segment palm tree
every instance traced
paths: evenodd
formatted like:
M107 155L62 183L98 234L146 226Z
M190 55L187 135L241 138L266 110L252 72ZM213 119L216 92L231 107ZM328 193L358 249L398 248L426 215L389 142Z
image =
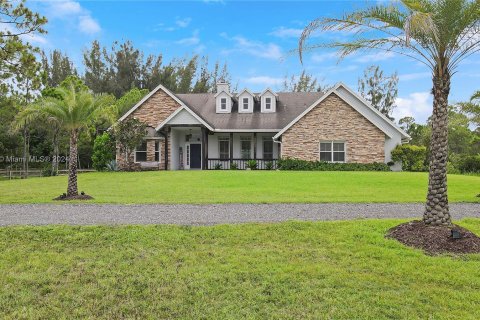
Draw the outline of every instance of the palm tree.
M41 117L45 118L50 122L66 130L70 134L69 157L69 169L67 193L67 197L78 196L77 175L77 161L78 155L77 148L79 135L80 131L88 126L101 116L108 116L110 113L110 108L112 104L112 97L105 95L94 95L88 90L70 81L55 89L57 97L44 97L37 102L28 106L25 110L18 115L17 122L27 119L32 119Z
M461 61L480 50L480 0L401 0L386 4L381 4L352 12L338 18L320 18L313 21L305 28L299 41L300 61L304 51L322 47L337 49L340 59L355 52L370 49L397 53L411 58L427 66L432 73L433 112L432 116L431 153L429 165L429 184L423 220L426 224L438 225L443 224L451 224L451 217L449 212L447 190L447 132L448 98L450 90L451 78ZM315 44L307 44L307 39L317 30L329 31L351 32L352 41L337 41Z

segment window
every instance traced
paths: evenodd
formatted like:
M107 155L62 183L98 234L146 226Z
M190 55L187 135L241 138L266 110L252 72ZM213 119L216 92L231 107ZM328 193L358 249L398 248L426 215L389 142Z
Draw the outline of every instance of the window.
M229 138L227 137L219 137L219 153L220 159L229 159L230 157L230 147Z
M249 99L247 98L243 98L243 103L242 101L243 105L243 110L248 110L249 106Z
M227 100L226 98L222 98L220 99L221 103L221 110L226 110L227 108Z
M320 161L333 162L345 162L345 143L343 142L321 142L320 145Z
M247 136L243 137L241 137L241 158L244 159L250 159L251 157L251 149L252 145L251 141L251 137Z
M155 143L155 162L159 162L160 160L160 143L161 142L157 141Z
M263 159L265 159L269 160L273 159L273 141L271 137L264 137L263 144Z
M136 148L135 153L135 162L143 162L147 161L147 145L146 141L144 141Z
M270 97L266 97L265 100L265 108L266 110L270 110L271 108L271 99Z

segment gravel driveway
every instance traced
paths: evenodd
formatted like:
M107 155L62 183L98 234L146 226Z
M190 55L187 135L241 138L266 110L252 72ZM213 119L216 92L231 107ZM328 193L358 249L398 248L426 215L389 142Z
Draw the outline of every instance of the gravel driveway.
M327 204L231 204L209 205L156 205L72 204L59 205L43 204L13 205L0 205L0 225L32 225L65 224L73 225L156 224L205 225L228 223L267 222L275 222L289 220L343 220L373 218L420 218L423 212L423 204L347 204L329 203ZM480 203L461 203L450 205L452 215L456 219L467 217L480 217Z

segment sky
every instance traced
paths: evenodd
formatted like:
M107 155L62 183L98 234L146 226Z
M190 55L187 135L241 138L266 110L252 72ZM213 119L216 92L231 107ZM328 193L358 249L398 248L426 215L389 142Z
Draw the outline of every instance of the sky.
M298 45L298 39L304 27L315 18L340 16L357 8L388 0L364 1L240 1L219 0L177 1L77 1L71 0L43 1L27 0L27 6L47 17L49 21L46 27L48 34L30 37L31 42L47 51L58 49L67 54L81 72L82 52L95 40L108 47L115 41L130 40L147 54L162 54L167 63L174 57L190 57L195 54L208 56L211 66L216 61L228 63L233 85L238 84L239 89L248 88L253 91L261 91L267 87L280 91L285 76L299 75L303 70L317 78L324 84L342 82L356 90L358 81L366 68L372 65L379 65L387 75L397 72L399 77L397 107L392 115L398 120L405 116L412 116L419 122L425 122L432 110L431 75L427 67L406 57L391 53L375 52L356 54L339 61L335 53L326 49L320 49L309 52L301 65L298 55L292 52ZM480 89L480 54L476 54L465 61L454 75L450 98L451 102L467 100L475 90ZM351 34L324 32L315 34L311 41L348 40Z

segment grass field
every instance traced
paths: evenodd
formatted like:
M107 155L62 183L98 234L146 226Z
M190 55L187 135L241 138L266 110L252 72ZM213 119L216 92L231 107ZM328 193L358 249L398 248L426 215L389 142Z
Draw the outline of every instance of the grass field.
M79 175L79 189L94 197L96 203L264 203L289 202L303 203L326 202L424 202L427 188L427 174L406 172L308 172L274 171L169 171L167 172L138 172L130 173L122 172L88 173ZM0 203L44 203L66 191L67 176L38 178L23 180L0 181ZM449 185L449 198L451 202L480 202L480 198L475 196L480 193L480 176L450 175L448 179Z
M0 228L0 318L18 319L99 318L109 319L132 318L233 319L268 319L273 318L296 319L315 318L354 319L480 319L480 255L457 257L442 256L430 257L384 237L385 231L401 222L397 220L359 220L339 222L290 222L275 224L224 225L211 227L149 226L101 227L69 227L65 226ZM480 234L480 219L459 220L460 225Z

